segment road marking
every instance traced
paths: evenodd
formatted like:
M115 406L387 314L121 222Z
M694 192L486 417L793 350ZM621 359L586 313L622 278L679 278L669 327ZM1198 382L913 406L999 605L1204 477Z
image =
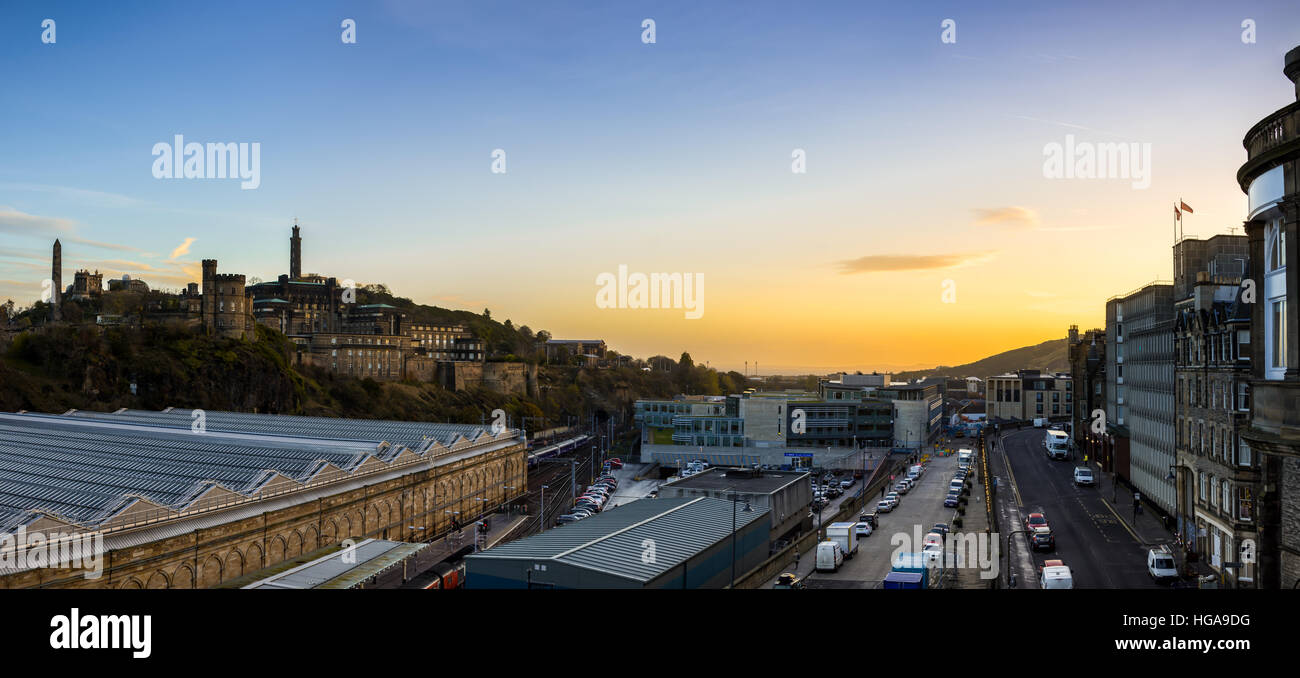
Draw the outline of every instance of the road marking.
M1126 521L1123 520L1109 503L1105 502L1104 498L1100 500L1105 507L1112 513L1119 522L1138 544L1142 544L1144 543L1129 525Z
M1014 475L1012 468L1006 453L1006 438L1003 438L999 446L1001 455L1003 458L1005 467L1009 476L1013 492L1016 498L1016 503L1019 507L1023 504Z

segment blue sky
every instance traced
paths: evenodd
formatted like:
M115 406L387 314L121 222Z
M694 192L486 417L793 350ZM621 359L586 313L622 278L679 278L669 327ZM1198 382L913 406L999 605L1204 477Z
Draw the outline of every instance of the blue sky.
M0 9L0 59L5 64L0 137L0 295L26 304L38 296L52 237L63 238L66 282L81 265L136 276L173 289L196 277L199 259L218 258L223 270L271 279L286 270L288 227L296 216L304 228L306 270L389 286L418 301L481 310L563 336L604 336L615 348L639 355L692 351L696 358L732 368L748 358L771 365L848 368L959 361L1057 336L1071 323L1099 324L1104 299L1169 273L1170 203L1181 196L1198 209L1187 232L1208 236L1240 223L1245 200L1233 181L1246 128L1294 98L1280 71L1284 52L1300 43L1300 7L1293 3L1094 3L1074 8L1031 3L730 3L97 3L15 2ZM1100 141L1144 142L1154 145L1152 188L1044 181L1041 149L1067 134ZM639 271L702 271L709 280L707 317L691 322L679 312L596 309L593 278L624 263ZM261 143L261 187L245 191L233 180L159 180L152 177L152 146L180 132L188 141ZM836 264L862 256L946 254L968 263L954 268L845 276ZM975 226L975 213L1020 207L1035 215L1027 230ZM953 322L974 323L982 339L951 348L918 340ZM885 334L860 309L883 298L913 310ZM945 309L912 292L960 275L964 301ZM1113 284L1097 290L1077 288L1090 262L1113 269ZM1069 256L1046 267L1060 275L1012 275L1024 262ZM809 173L791 176L790 152L806 149ZM508 174L490 173L490 152L507 151ZM342 19L357 21L357 45L340 42ZM957 44L938 40L944 18L957 21ZM57 21L57 43L39 41L44 18ZM1257 22L1258 43L1240 42L1244 18ZM656 20L656 44L640 42L644 18ZM801 355L816 344L826 364Z

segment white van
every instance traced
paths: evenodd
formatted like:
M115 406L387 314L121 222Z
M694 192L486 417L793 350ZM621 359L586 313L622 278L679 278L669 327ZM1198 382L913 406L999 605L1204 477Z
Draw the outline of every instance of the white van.
M949 491L956 490L959 492L964 488L964 481L954 479L950 483Z
M1173 555L1166 544L1156 549L1149 549L1147 559L1148 573L1156 583L1162 583L1174 581L1179 579Z
M816 560L815 567L818 572L835 572L844 563L844 555L838 542L829 540L818 543L816 554Z
M1033 427L1038 428L1044 427L1047 423L1047 418L1035 418L1033 421Z
M1040 589L1073 589L1073 584L1072 573L1069 567L1065 565L1058 560L1049 560L1048 563L1061 563L1043 567L1041 571L1040 584Z

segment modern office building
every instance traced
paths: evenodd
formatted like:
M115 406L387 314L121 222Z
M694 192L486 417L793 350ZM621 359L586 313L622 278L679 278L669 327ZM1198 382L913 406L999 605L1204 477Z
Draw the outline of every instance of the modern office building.
M874 391L876 398L892 403L893 413L892 435L894 447L920 449L936 439L944 423L943 380L937 379L902 385L895 384Z
M1074 399L1073 382L1069 374L1061 373L1045 374L1035 369L1023 369L1016 372L988 377L985 381L987 390L985 404L988 419L1015 420L1020 421L1044 418L1074 417Z
M1175 375L1173 283L1156 282L1106 302L1106 365L1107 425L1112 436L1127 437L1127 457L1116 455L1114 470L1160 510L1171 516L1176 512L1177 502L1173 473L1175 463Z
M1300 159L1300 46L1286 53L1283 72L1294 84L1295 99L1252 126L1243 139L1248 158L1238 171L1237 180L1248 201L1245 229L1249 240L1251 267L1250 286L1242 292L1250 295L1252 336L1251 347L1250 427L1242 433L1244 445L1259 456L1261 493L1257 516L1259 535L1257 550L1260 588L1293 588L1300 583L1300 405L1300 267ZM1231 554L1237 559L1250 556L1248 548Z

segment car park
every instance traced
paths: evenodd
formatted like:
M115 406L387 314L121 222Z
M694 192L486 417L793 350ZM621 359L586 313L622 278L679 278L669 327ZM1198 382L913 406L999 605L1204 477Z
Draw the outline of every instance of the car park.
M1043 528L1037 528L1030 536L1030 541L1031 549L1035 551L1041 550L1048 551L1055 551L1055 543L1054 536L1049 528Z

